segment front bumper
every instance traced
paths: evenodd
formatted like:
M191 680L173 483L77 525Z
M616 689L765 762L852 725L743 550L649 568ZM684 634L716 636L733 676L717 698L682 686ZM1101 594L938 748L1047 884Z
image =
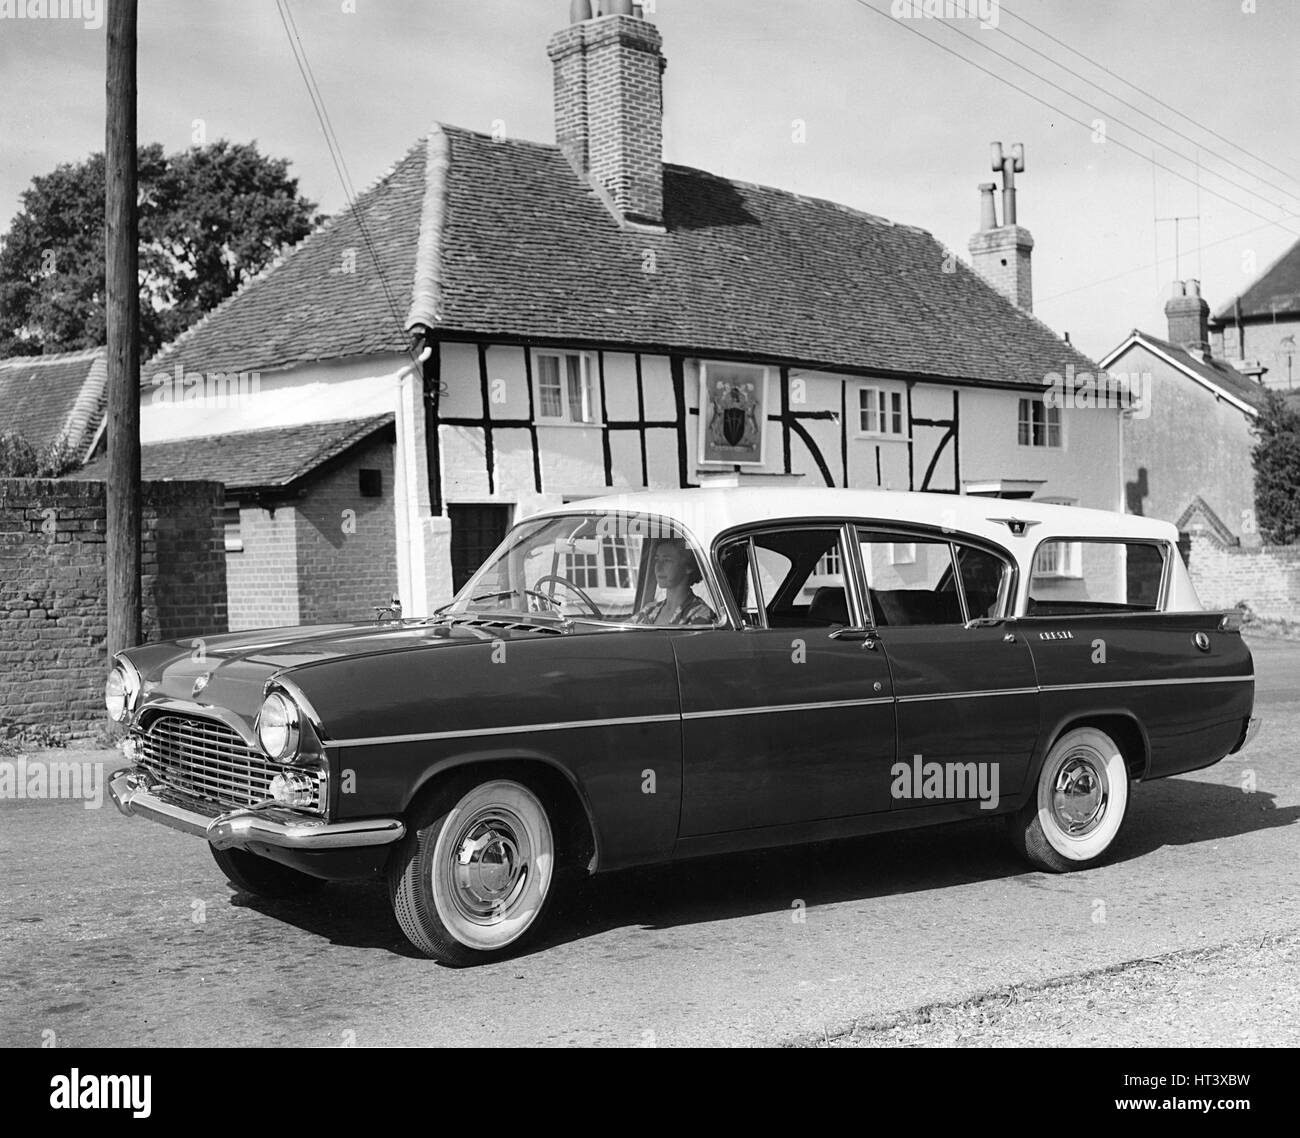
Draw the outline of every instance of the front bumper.
M123 815L144 817L206 840L218 849L261 847L274 847L311 852L388 845L403 838L406 826L398 819L371 819L331 823L271 804L217 814L204 813L200 805L170 794L165 787L150 782L137 768L121 768L109 778L109 794Z

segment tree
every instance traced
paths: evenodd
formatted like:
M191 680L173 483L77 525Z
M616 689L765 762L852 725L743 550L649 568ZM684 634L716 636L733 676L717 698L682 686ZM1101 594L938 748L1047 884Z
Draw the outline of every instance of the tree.
M80 458L74 448L61 438L40 448L34 446L15 431L0 433L0 477L35 478L57 478L80 466Z
M1291 544L1300 539L1300 412L1275 389L1265 391L1265 404L1253 429L1257 441L1251 454L1255 473L1255 503L1256 521L1263 540L1269 544Z
M222 141L164 156L161 145L150 144L139 149L141 321L141 354L147 357L231 294L286 247L302 239L320 219L313 203L300 196L287 160L264 157L254 145ZM34 180L22 196L22 206L0 248L0 357L88 348L104 343L104 155L96 154L78 164L65 164Z

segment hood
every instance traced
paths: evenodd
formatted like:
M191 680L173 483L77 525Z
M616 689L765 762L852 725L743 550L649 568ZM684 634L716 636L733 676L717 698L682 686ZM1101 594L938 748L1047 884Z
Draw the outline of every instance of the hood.
M401 651L438 649L497 640L531 639L556 635L550 627L521 623L477 621L450 624L416 620L378 624L374 622L265 629L141 645L124 653L141 675L143 686L142 704L161 698L180 700L198 707L224 707L251 724L262 702L265 682L284 671L346 658ZM202 685L197 692L194 685L202 678Z

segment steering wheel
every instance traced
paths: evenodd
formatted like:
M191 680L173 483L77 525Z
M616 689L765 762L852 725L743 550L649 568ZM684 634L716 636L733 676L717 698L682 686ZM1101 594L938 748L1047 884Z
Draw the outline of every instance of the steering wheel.
M583 589L567 579L556 575L547 575L538 579L534 584L536 588L548 582L554 582L564 586L577 595L597 619L605 619L602 611Z

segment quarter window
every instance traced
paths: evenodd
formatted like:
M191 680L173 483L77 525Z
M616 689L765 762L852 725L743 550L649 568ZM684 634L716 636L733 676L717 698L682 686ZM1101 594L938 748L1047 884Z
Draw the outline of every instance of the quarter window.
M1159 602L1168 548L1159 543L1088 540L1049 539L1041 544L1036 552L1031 576L1028 615L1067 615L1124 611L1155 611Z
M1018 425L1018 444L1024 446L1051 448L1059 448L1061 444L1061 410L1059 406L1048 406L1039 398L1020 398L1019 402Z
M865 434L879 434L904 435L903 397L901 392L885 390L873 387L864 387L859 390L859 432Z

